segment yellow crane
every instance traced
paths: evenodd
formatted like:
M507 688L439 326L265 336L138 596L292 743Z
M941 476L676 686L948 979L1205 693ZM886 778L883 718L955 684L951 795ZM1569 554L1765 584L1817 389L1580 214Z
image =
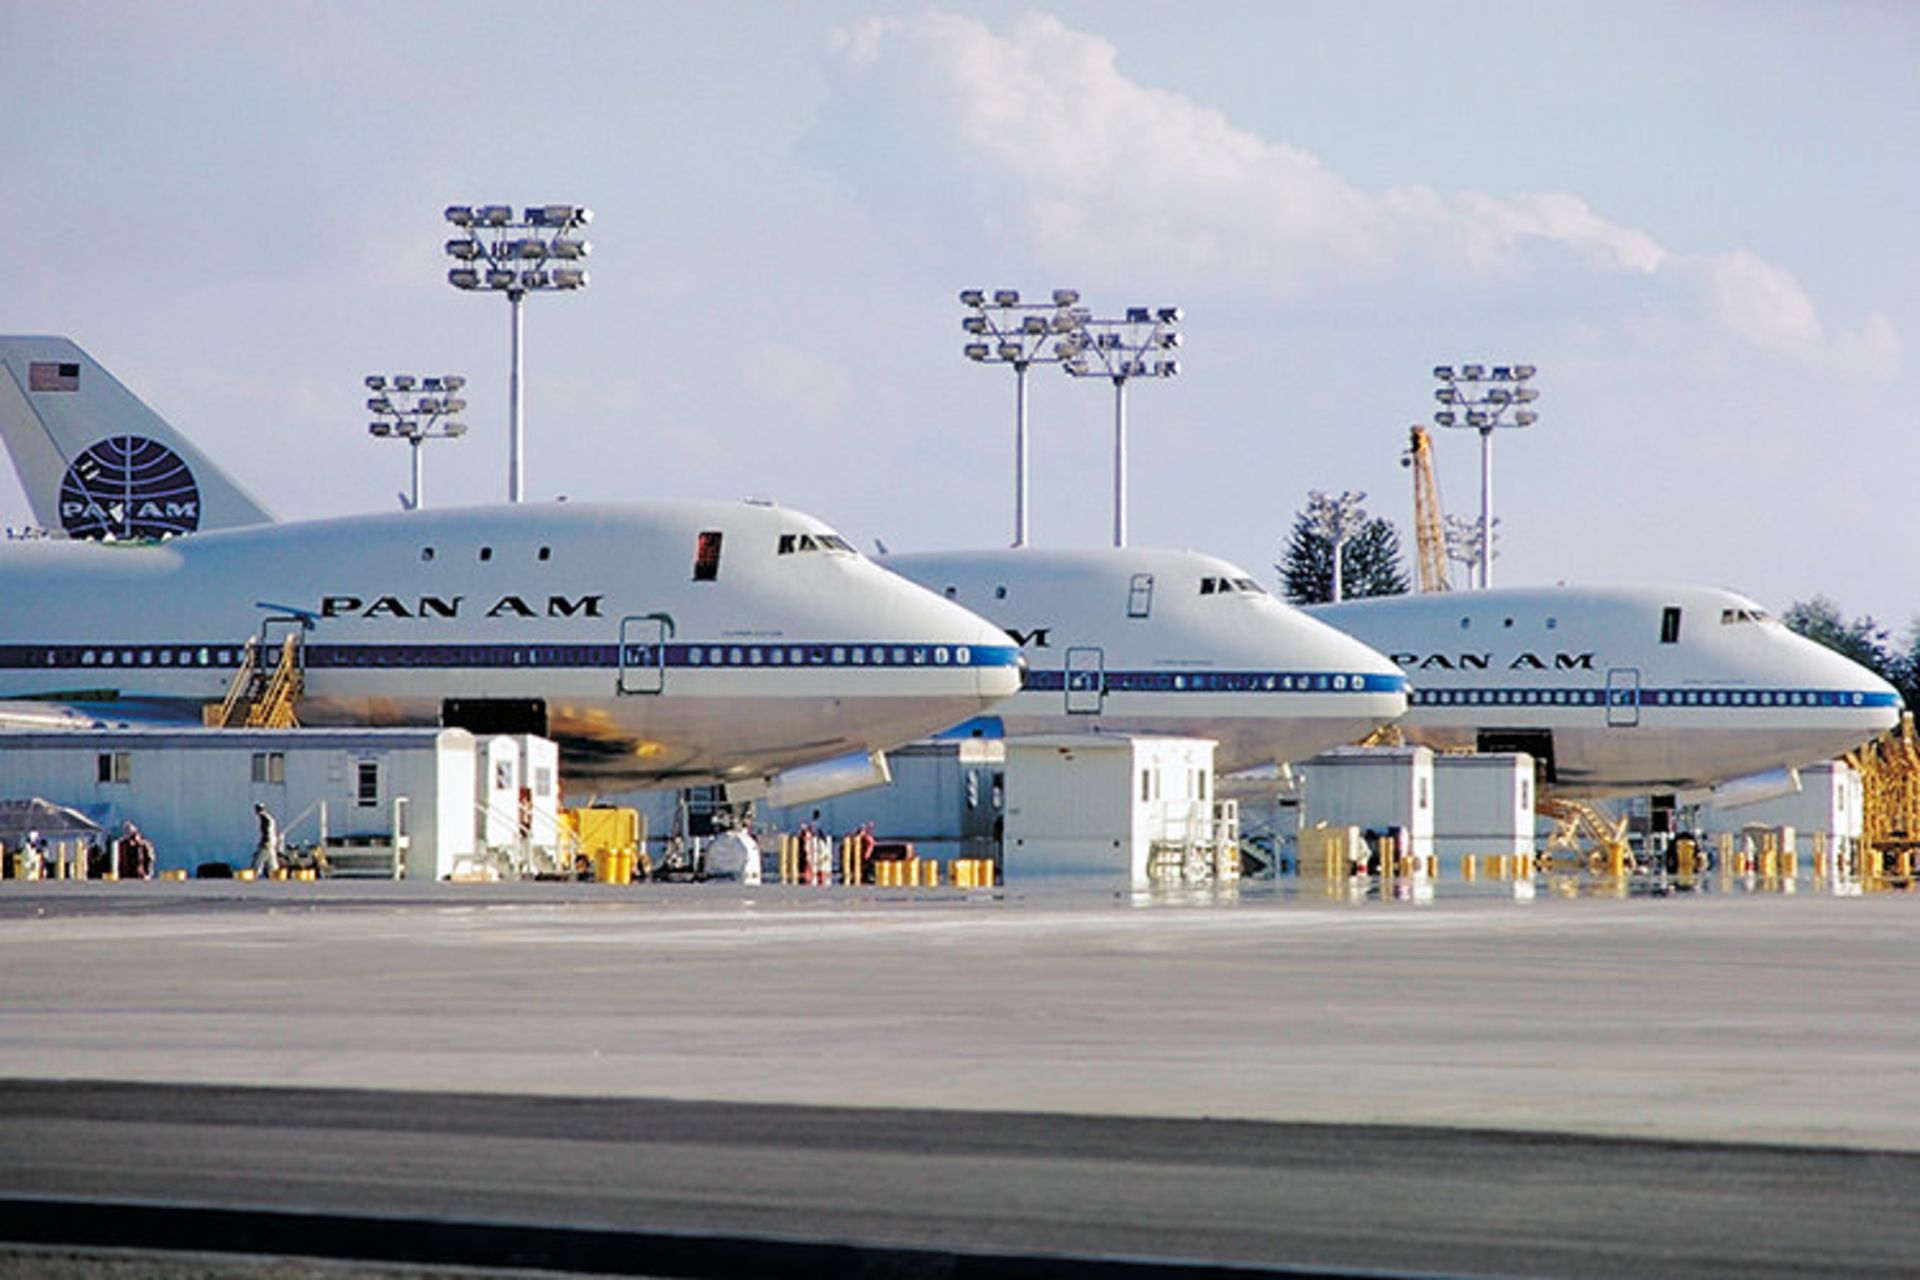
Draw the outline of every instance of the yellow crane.
M1400 459L1412 472L1414 491L1414 520L1417 550L1417 589L1423 593L1449 591L1444 519L1433 462L1430 432L1421 424L1409 428L1410 444Z

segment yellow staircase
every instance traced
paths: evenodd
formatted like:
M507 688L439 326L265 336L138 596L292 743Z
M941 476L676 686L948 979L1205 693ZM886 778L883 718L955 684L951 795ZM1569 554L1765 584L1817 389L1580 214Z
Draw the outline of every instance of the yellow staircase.
M1859 772L1862 786L1863 814L1862 844L1864 849L1893 852L1920 850L1920 745L1916 744L1913 714L1904 712L1898 726L1843 758Z
M1588 802L1563 798L1540 797L1535 805L1537 814L1554 822L1555 829L1545 842L1543 856L1550 862L1557 861L1556 855L1565 854L1590 874L1615 877L1630 874L1634 868L1633 854L1626 835L1627 819L1611 819Z
M202 719L207 727L289 728L298 726L294 706L303 692L304 682L299 657L299 635L289 634L280 646L277 660L269 667L260 663L261 647L258 638L247 639L240 669L236 673L222 702L205 706Z

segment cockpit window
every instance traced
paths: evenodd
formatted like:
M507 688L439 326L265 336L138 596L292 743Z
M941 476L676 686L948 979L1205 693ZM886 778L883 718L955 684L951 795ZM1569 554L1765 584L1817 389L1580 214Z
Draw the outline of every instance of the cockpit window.
M1771 620L1770 615L1764 609L1750 608L1729 608L1723 610L1721 616L1721 625L1729 625L1766 622Z
M1255 580L1245 577L1223 577L1205 576L1200 579L1200 595L1231 594L1264 594L1264 590Z
M777 553L781 555L821 551L834 551L853 554L856 548L839 536L831 533L787 533L780 535L777 546Z

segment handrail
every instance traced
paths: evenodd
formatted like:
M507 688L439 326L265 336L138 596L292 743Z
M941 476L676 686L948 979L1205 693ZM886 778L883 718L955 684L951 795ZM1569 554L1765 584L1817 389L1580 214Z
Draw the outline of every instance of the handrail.
M243 696L250 687L258 665L258 638L249 636L244 644L242 663L230 683L225 697L218 710L210 713L206 721L210 727L223 728L231 725L234 713Z
M296 722L293 707L303 684L297 658L299 633L290 633L282 643L280 658L267 679L265 688L249 709L246 719L247 727L292 727Z

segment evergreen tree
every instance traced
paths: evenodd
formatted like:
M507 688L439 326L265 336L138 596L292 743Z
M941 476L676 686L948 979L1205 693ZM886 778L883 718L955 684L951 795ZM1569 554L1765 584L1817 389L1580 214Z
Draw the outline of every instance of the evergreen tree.
M1409 590L1397 529L1391 521L1377 516L1363 526L1361 532L1348 540L1342 551L1342 599L1403 594ZM1303 510L1297 517L1281 562L1275 565L1283 584L1285 598L1298 605L1331 601L1333 548L1330 542L1313 530L1309 515Z
M1781 619L1789 629L1831 649L1872 670L1900 691L1909 708L1920 707L1920 633L1905 653L1892 646L1888 630L1868 615L1848 621L1833 600L1817 595L1812 600L1792 603Z

